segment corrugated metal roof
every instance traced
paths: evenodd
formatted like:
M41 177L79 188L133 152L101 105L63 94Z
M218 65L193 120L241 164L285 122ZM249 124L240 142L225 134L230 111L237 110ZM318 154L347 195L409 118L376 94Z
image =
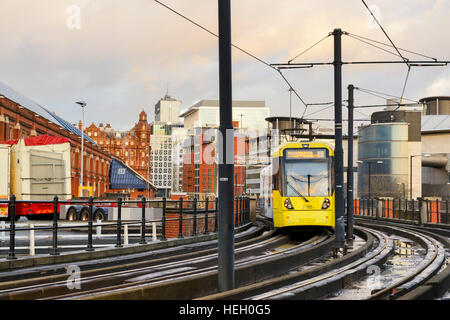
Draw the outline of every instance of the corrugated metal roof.
M109 171L110 189L138 189L143 190L147 189L147 184L150 188L155 189L155 186L148 181L131 168L119 160L114 158L111 159Z
M0 82L0 94L4 96L8 99L12 101L50 121L56 124L61 126L67 130L75 134L80 137L82 136L82 132L77 128L67 121L58 116L39 104L25 96L21 94L4 84ZM84 139L96 145L98 145L89 137L84 134Z
M422 115L421 127L421 131L423 132L444 131L450 131L450 115Z

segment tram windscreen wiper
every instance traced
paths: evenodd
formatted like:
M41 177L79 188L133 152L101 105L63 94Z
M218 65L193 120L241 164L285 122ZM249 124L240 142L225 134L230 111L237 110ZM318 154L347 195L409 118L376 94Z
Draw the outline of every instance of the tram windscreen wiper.
M307 175L308 181L308 196L310 196L310 189L311 175L309 174Z
M305 197L295 188L294 187L289 181L290 180L286 179L288 180L286 181L288 186L290 186L292 190L293 190L301 197L307 202L309 202L309 200ZM288 178L291 178L295 179L294 177L290 176Z

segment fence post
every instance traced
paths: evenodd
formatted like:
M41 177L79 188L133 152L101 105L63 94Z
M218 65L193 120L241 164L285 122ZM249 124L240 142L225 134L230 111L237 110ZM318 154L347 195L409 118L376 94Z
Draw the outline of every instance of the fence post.
M167 198L163 197L163 201L162 206L163 204L162 211L162 231L161 240L166 240L166 204L166 199Z
M381 215L382 217L383 205L383 200L381 200L377 198L376 201L377 206L376 209L376 219L379 219Z
M58 199L57 195L54 196L53 205L53 231L53 245L50 255L59 255L58 248L58 239L57 241L58 233Z
M195 196L193 206L193 236L196 236L197 234L197 199Z
M446 200L446 221L445 219L446 222L444 223L448 224L448 212L449 214L448 209L448 200Z
M5 228L6 230L6 225L5 221L1 221L0 223L1 227L1 235L0 237L2 241L5 240L6 240L5 230L4 232Z
M248 196L246 197L245 208L245 223L249 223L250 221L250 197Z
M102 221L103 220L98 220L96 221L98 225L96 227L96 238L99 239L101 235L102 229L102 225L101 227Z
M204 233L207 234L208 234L208 211L209 201L208 197L206 197L205 208L205 224Z
M152 240L155 241L157 240L157 233L156 226L156 222L152 222Z
M142 197L142 209L141 228L141 237L140 244L146 244L145 235L146 219L145 215L146 205L146 198L144 197ZM164 197L164 202L163 207L165 203L165 199ZM163 208L163 210L164 212L165 208Z
M183 238L183 204L183 200L182 196L180 196L179 203L179 232L178 236L179 238Z
M16 198L13 194L10 198L8 212L10 219L10 247L9 254L7 258L9 260L13 260L18 258L15 255L15 214Z
M437 217L437 223L439 224L441 220L441 215L439 201L440 200L436 199L436 203Z
M239 210L239 197L235 197L234 200L233 213L234 211L234 225L236 228L237 222L237 218Z
M427 201L426 199L418 198L419 216L419 224L422 225L427 222L427 214L428 208Z
M245 197L243 196L241 196L241 218L240 225L243 225L244 224L245 204Z
M35 254L35 239L34 224L30 224L29 227L30 227L29 236L29 254L32 256L36 255Z
M128 225L129 224L124 224L124 245L128 245L129 243Z
M93 245L92 243L93 225L92 221L93 219L93 198L91 195L89 198L89 211L88 230L88 244L86 250L87 251L94 251Z
M216 196L215 201L215 223L214 232L217 232L218 230L218 199Z
M121 228L122 230L121 223L121 213L122 203L122 199L120 196L118 199L118 207L117 226L117 236L116 243L115 247L122 247L121 240Z

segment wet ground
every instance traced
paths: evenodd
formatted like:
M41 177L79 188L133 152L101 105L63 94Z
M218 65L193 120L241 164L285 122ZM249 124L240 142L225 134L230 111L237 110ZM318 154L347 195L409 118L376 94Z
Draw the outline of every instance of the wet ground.
M389 286L399 280L407 274L410 273L412 268L422 260L426 253L425 249L408 239L396 236L395 235L394 240L395 249L394 253L381 268L375 265L367 268L367 276L363 277L360 281L352 283L350 287L334 292L323 298L326 300L360 300L368 298L372 293Z

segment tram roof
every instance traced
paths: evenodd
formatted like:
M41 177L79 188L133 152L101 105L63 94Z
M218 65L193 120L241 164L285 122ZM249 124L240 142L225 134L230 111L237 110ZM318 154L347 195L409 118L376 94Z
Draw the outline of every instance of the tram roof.
M334 148L328 144L323 142L311 141L301 141L299 142L286 142L280 145L279 145L278 149L273 152L272 151L272 156L275 157L279 157L283 156L283 151L286 149L291 148L295 149L296 148L325 148L329 150L329 154L334 157Z

